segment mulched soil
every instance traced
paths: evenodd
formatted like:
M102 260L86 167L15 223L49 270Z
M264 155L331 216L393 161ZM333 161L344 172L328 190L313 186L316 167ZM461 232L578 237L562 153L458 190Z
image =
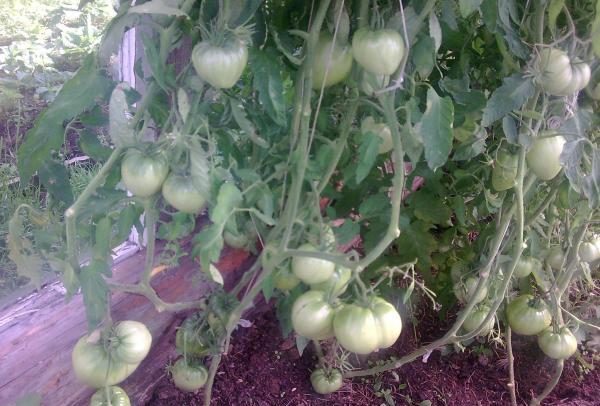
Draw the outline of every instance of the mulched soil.
M491 343L475 343L462 352L443 355L437 350L425 361L421 358L394 371L378 376L346 381L342 389L332 395L322 396L314 393L309 382L310 370L314 368L316 358L308 348L300 358L293 338L282 339L274 310L267 310L254 319L254 324L248 328L241 328L234 334L231 353L224 357L218 373L213 392L213 405L387 405L382 391L388 391L396 405L510 405L510 398L505 386L508 381L506 350ZM518 404L527 404L534 394L541 392L553 371L553 362L545 357L538 348L534 338L514 336L513 341ZM584 406L600 405L600 372L596 370L583 375L579 364L572 359L567 361L560 383L542 405L561 405ZM452 320L440 322L437 313L426 312L415 315L419 323L416 327L405 326L402 336L391 350L369 358L373 363L378 359L404 355L422 343L428 343L442 335ZM165 377L155 388L153 398L147 405L165 406L202 405L202 393L186 394L175 388L169 378Z

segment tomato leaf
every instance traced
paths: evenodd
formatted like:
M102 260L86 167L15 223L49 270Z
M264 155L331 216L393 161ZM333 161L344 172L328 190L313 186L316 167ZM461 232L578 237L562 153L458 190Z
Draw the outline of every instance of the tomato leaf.
M240 206L243 201L243 196L237 187L232 182L225 182L220 187L216 203L214 207L210 212L210 219L216 224L224 224L228 219L234 209Z
M129 85L125 83L120 83L112 92L109 104L109 132L111 140L116 146L125 147L134 144L133 130L130 124L130 114L125 91L129 89Z
M220 254L224 244L222 233L222 226L219 224L214 224L205 228L194 237L194 246L191 255L200 257L201 266L203 270L208 270L211 262L215 262L219 260Z
M381 193L382 194L378 194L370 196L361 203L359 209L359 213L362 221L374 218L388 218L391 206L390 198L386 195Z
M87 266L83 266L79 275L88 324L88 329L90 332L98 326L102 320L107 310L107 303L108 287L103 277L103 274L110 274L110 268L107 262L98 260L92 260Z
M339 245L343 245L349 243L356 236L360 233L360 225L354 222L347 218L341 226L334 229L336 240Z
M310 342L311 340L303 336L297 334L295 338L296 346L298 352L301 357L303 353L303 352Z
M267 302L273 297L274 289L274 274L272 271L267 278L265 278L263 282L261 287L263 296Z
M504 79L502 85L493 92L483 111L482 125L486 127L492 124L497 120L503 117L512 111L521 108L527 99L533 94L534 90L533 79L524 77L522 74L515 74Z
M379 145L381 144L382 140L379 136L371 132L362 133L361 145L359 146L357 159L358 161L355 174L356 176L356 183L359 184L366 178L376 161L378 154Z
M239 104L239 102L232 98L230 98L230 105L233 117L236 122L240 128L250 139L253 142L257 145L262 148L268 148L269 145L267 141L262 138L258 135L255 127L252 122L248 119L246 114L242 107Z
M39 167L38 171L39 177L41 181L52 195L69 206L73 201L73 194L69 180L69 174L63 163L48 159Z
M429 34L433 40L435 45L434 49L434 53L437 53L442 43L442 30L438 19L435 13L429 13L429 19L428 23L429 27Z
M8 225L8 234L7 238L8 252L8 258L14 262L16 266L18 274L27 278L39 289L41 285L42 268L43 262L41 258L36 252L30 240L24 236L25 231L23 223L23 219L19 213L17 211L11 218Z
M476 11L478 11L481 4L483 0L459 0L459 10L463 18L469 17L470 15Z
M431 73L435 64L435 60L436 52L434 38L427 36L422 36L417 42L412 49L411 56L412 54L412 60L416 70L422 78L427 78Z
M208 157L201 145L197 142L193 142L190 147L190 172L194 186L197 189L205 196L210 196L210 165Z
M112 224L110 218L104 217L98 221L95 226L95 236L93 249L93 253L94 259L102 261L107 261L110 257L111 246Z
M454 111L453 103L449 97L440 98L433 88L429 88L427 92L427 105L417 129L424 143L425 157L429 167L433 170L437 169L446 162L452 148L453 135L452 130Z
M67 82L63 86L52 104L38 116L32 129L28 131L23 142L18 149L18 167L22 183L27 183L31 176L46 162L52 151L59 151L64 140L64 131L63 122L71 119L94 106L98 100L105 100L111 87L111 81L103 75L97 66L95 55L90 55L84 61L82 66L72 78Z
M91 158L96 161L102 162L107 160L111 153L111 149L108 147L103 145L95 134L88 130L83 130L80 134L79 140L79 144L83 152Z
M424 221L440 225L447 225L450 220L452 212L447 203L434 194L430 193L426 190L422 190L413 194L410 205L414 210L415 217Z

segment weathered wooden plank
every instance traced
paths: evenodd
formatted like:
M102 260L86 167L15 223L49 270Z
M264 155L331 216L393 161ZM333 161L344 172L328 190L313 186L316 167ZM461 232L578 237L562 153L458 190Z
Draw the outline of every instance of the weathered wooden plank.
M75 343L86 331L85 314L80 294L66 304L61 284L55 283L0 312L0 405L10 405L27 393L35 392L42 395L42 405L86 405L93 391L77 382L71 370L71 351ZM158 313L144 297L115 292L112 302L113 319L117 320L130 319L144 322L152 333L154 340L149 356L123 385L136 405L143 404L149 395L148 389L165 373L164 367L169 357L174 355L172 335L183 316L166 312ZM207 286L201 283L198 277L198 265L188 258L183 260L179 267L164 272L153 278L153 285L161 297L167 301L198 299L206 290ZM247 252L226 248L218 265L228 284L236 281L253 260ZM117 265L113 271L116 280L129 283L139 279L144 259L142 252Z

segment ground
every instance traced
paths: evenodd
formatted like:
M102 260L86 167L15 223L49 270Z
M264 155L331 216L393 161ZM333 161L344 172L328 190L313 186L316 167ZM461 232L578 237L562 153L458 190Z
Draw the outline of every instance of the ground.
M510 401L506 386L508 376L505 350L492 344L474 345L459 353L442 356L439 351L434 352L425 363L420 359L397 370L380 376L346 381L342 389L332 395L322 396L313 392L308 378L315 363L314 354L307 350L300 358L292 338L282 338L274 311L268 310L256 318L252 327L238 330L234 336L231 353L224 358L215 383L213 405L413 405L418 406L437 405L459 406L474 405L508 405ZM519 404L527 404L534 394L539 393L550 378L554 365L538 348L534 338L514 337L515 365ZM563 376L559 384L542 405L592 406L600 403L600 372L597 370L582 374L579 363L572 359L566 362ZM448 323L440 323L436 314L422 314L417 329L408 326L392 350L378 356L403 355L416 347L418 342L425 343L443 335ZM175 388L166 375L156 387L149 406L202 405L202 393L186 394ZM383 392L389 392L387 403Z

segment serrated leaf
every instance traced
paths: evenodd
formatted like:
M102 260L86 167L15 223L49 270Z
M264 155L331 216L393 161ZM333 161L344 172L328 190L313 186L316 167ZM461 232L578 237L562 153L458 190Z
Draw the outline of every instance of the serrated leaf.
M79 144L83 152L91 158L96 161L104 162L108 159L112 151L110 148L102 144L96 135L94 135L91 131L85 130L80 133Z
M359 213L361 217L361 220L365 220L376 217L382 217L386 218L389 217L389 212L391 205L390 198L385 194L382 193L370 196L362 202L359 208Z
M449 221L452 214L451 210L445 202L438 197L424 190L420 191L415 193L411 199L410 206L414 208L414 213L416 217L426 222L441 225L448 224Z
M273 121L280 126L286 126L286 108L284 96L283 82L281 72L281 64L276 54L265 50L253 49L251 52L250 66L253 72L253 86L258 95L259 101Z
M168 4L163 0L152 0L145 3L131 7L129 9L128 13L149 14L167 15L178 16L183 16L187 17L187 14L182 11L178 8L172 6Z
M99 325L107 311L108 287L104 279L103 274L110 273L110 268L107 262L98 260L92 260L88 265L83 267L79 275L88 324L88 330L91 331Z
M356 169L355 176L356 174L356 183L359 184L365 179L371 170L377 158L379 149L382 139L378 136L371 132L367 132L362 134L360 147L359 145Z
M442 30L438 19L435 13L429 13L429 33L432 38L434 42L435 47L434 49L436 54L439 49L442 43Z
M218 261L224 243L222 235L222 226L218 224L214 224L205 228L199 233L198 233L194 239L193 256L199 256L202 269L208 269L210 263Z
M224 282L223 277L220 271L211 262L208 267L208 273L211 278L212 281L222 286L223 286Z
M125 147L134 144L135 140L133 135L133 131L130 124L130 114L125 91L131 87L126 83L121 83L115 87L111 95L109 106L109 134L112 142L118 147Z
M468 17L473 13L478 10L483 0L459 0L459 10L461 14L464 18Z
M429 88L427 94L427 105L418 127L418 131L424 143L425 155L426 160L430 169L435 170L444 164L447 160L452 148L453 135L452 130L454 111L453 103L449 97L440 98L433 88Z
M60 162L48 159L39 167L38 172L40 180L42 183L54 197L68 205L72 204L74 199L73 194L69 180L69 174L65 166Z
M502 85L493 92L483 111L482 125L486 127L492 124L497 120L502 118L510 112L521 108L526 101L534 93L534 85L531 78L527 78L520 74L515 74L504 79Z
M267 141L260 137L257 133L255 127L252 123L247 117L246 113L236 100L230 97L230 105L233 117L236 122L240 128L248 137L254 143L262 148L268 148L269 145Z
M431 253L435 251L437 247L437 243L430 231L431 224L418 220L411 223L408 219L403 218L401 226L401 234L399 238L394 241L398 249L400 261L407 262L417 259L418 261L417 266L421 273L426 275L430 272L429 268L431 264Z
M117 232L113 239L113 246L120 244L126 240L130 234L133 226L139 223L139 219L142 214L142 209L135 205L128 205L123 209L119 212L119 216L116 223Z
M508 142L514 145L518 145L518 136L517 125L515 119L507 114L502 120L502 128L505 136Z
M22 184L27 183L32 175L46 162L52 151L59 151L64 140L64 131L63 122L71 119L94 106L97 102L105 99L111 87L111 81L103 75L101 70L97 67L94 55L90 55L84 61L82 66L72 78L64 84L52 104L38 116L32 129L28 131L23 142L18 149L18 167Z
M339 245L343 245L349 243L356 236L360 233L360 225L354 222L347 218L341 226L334 229L334 233L336 238L336 240Z

